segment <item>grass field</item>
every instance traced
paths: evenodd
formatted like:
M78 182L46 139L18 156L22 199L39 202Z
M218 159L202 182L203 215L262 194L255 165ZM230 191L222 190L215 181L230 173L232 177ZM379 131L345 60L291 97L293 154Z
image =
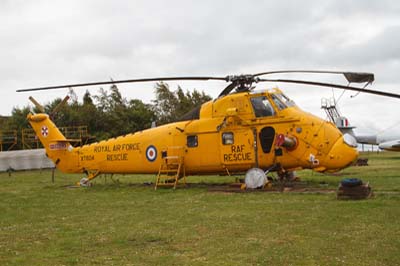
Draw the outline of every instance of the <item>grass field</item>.
M207 186L195 186L188 188L153 190L152 186L140 185L146 181L154 181L155 176L113 176L120 182L114 182L109 178L98 178L92 188L66 188L79 180L81 176L56 173L55 183L51 183L51 170L13 173L10 178L7 173L0 173L0 265L400 265L400 153L362 154L369 159L369 167L350 167L338 175L322 175L306 171L298 172L299 176L311 186L335 188L343 177L357 177L369 182L375 194L372 199L355 201L338 201L334 193L235 193L209 192ZM188 182L220 183L233 181L233 177L189 177Z

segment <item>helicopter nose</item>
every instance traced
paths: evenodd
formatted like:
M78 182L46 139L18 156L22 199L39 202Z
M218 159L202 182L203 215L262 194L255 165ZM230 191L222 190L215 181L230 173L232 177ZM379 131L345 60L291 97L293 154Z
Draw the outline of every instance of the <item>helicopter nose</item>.
M325 162L326 171L334 172L342 169L350 165L357 159L358 155L357 147L357 143L354 137L349 134L345 134L337 140L330 150L326 157Z

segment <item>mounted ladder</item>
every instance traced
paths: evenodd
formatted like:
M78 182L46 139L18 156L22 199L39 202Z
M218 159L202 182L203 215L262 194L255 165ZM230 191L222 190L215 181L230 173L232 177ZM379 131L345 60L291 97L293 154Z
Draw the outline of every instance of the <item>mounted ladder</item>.
M158 186L170 186L175 189L178 184L179 179L183 178L183 184L186 185L186 179L184 163L184 147L180 146L171 146L167 148L167 150L162 152L162 160L156 180L155 187L155 191Z
M344 134L348 133L349 134L353 136L355 135L353 130L355 127L350 126L350 125L347 118L341 115L341 114L338 109L336 104L336 100L334 98L328 99L323 98L321 101L321 109L324 109L330 121L331 122L336 125L337 128Z

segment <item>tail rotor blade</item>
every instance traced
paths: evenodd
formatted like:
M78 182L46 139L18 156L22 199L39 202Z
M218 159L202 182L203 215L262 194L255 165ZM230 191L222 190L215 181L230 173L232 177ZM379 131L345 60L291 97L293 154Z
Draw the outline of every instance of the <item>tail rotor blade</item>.
M44 107L40 104L31 96L30 95L29 99L41 113L45 113Z
M50 117L53 117L67 102L70 98L68 95L53 109L53 110L50 115Z

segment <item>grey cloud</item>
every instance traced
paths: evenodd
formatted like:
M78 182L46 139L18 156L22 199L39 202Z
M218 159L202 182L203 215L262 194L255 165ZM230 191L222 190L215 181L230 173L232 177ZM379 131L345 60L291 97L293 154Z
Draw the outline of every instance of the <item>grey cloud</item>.
M83 82L116 78L175 75L220 75L288 68L338 69L375 72L379 88L390 88L398 86L400 32L400 4L396 1L288 1L185 1L181 0L161 1L77 1L50 1L46 0L31 2L17 1L0 1L0 29L2 48L0 52L0 85L8 90L6 95L14 95L15 88L74 82ZM284 85L301 105L313 105L306 95L318 95L319 90ZM16 97L1 105L0 114L11 112L11 107L23 101L23 96ZM314 107L313 112L318 112L318 97L313 97ZM356 39L360 33L368 34L365 38ZM373 31L364 25L373 25ZM134 93L129 93L129 97L135 97Z

